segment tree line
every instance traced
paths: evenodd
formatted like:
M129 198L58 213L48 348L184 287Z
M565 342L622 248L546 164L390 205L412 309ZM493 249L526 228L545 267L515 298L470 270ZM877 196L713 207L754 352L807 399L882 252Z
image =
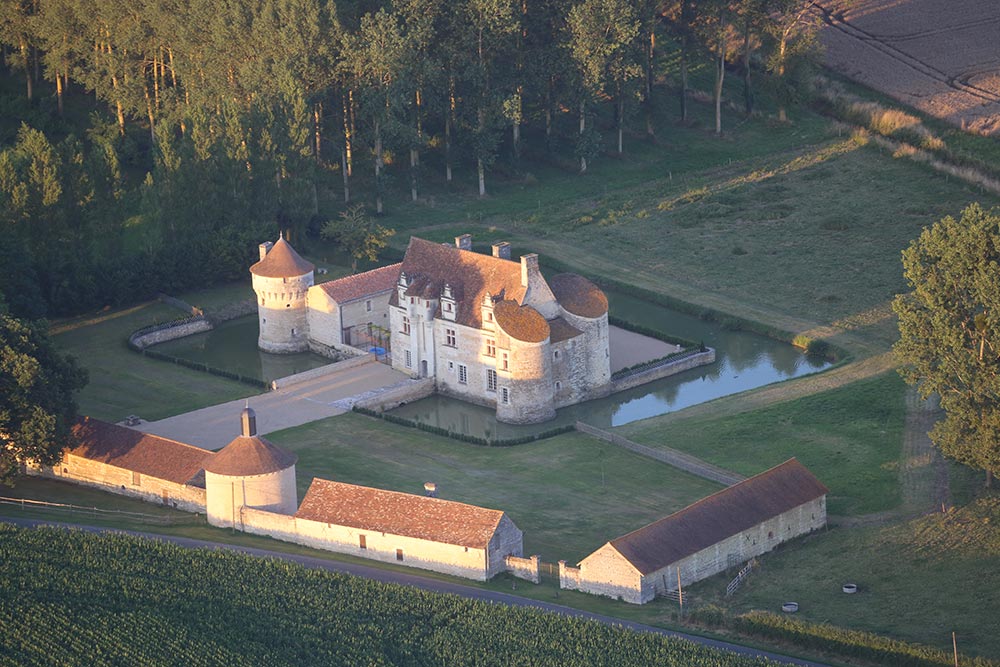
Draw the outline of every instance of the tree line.
M722 133L721 91L728 67L743 76L745 111L753 113L757 72L764 72L782 109L793 96L792 74L800 56L812 50L818 18L807 0L405 0L394 1L262 0L222 3L205 0L0 0L0 37L7 66L21 81L29 122L8 137L0 161L0 216L16 234L17 250L35 270L41 300L55 312L130 299L153 284L179 287L207 261L222 278L245 268L245 259L214 240L256 235L260 226L315 230L329 214L320 204L335 177L338 201L345 205L364 195L377 214L385 213L386 192L397 178L415 202L430 175L450 183L461 170L475 177L479 195L486 195L498 161L516 173L526 152L570 158L582 173L605 150L623 153L625 130L632 124L655 140L657 110L669 105L664 87L655 85L666 75L677 81L676 117L688 120L688 73L694 62L714 62L715 131ZM101 103L85 122L67 120L90 94ZM145 268L159 267L164 275L147 276L117 261L135 257ZM40 115L42 85L54 100L48 120ZM598 124L598 112L612 120Z

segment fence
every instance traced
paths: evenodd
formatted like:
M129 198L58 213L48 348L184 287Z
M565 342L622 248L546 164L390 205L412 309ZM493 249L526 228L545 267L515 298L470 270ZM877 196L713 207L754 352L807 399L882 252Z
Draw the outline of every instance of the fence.
M749 575L758 562L754 559L747 562L745 566L741 569L733 580L727 585L726 596L729 597L733 595L743 582Z
M128 520L161 525L169 525L200 522L198 515L183 515L179 516L157 515L134 512L89 507L19 498L0 497L0 504L18 506L23 510L38 509L83 514L94 516L114 517Z
M636 453L673 466L691 474L728 486L738 483L746 479L746 477L716 466L690 455L667 447L653 448L636 443L625 438L578 421L575 425L576 430Z

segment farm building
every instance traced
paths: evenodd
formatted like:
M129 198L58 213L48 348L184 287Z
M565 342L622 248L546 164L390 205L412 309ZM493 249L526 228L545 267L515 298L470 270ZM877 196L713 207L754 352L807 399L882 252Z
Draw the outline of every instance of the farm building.
M336 482L315 478L295 516L300 543L319 548L480 580L485 580L507 570L506 556L520 557L522 553L522 533L504 512L442 499Z
M709 496L673 514L609 542L580 562L577 569L560 562L560 587L616 598L636 604L648 603L656 596L678 588L678 578L683 586L699 581L771 550L783 542L822 527L826 522L826 487L794 458L778 466Z
M205 510L206 496L204 466L213 453L200 448L83 416L72 429L77 444L65 450L62 461L52 468L33 465L26 466L29 473L61 479L152 502L160 503L188 511L201 512Z

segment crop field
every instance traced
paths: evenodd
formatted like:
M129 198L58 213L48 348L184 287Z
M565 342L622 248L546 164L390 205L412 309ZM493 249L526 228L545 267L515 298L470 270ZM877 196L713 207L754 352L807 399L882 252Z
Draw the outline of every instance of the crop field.
M218 551L188 550L161 542L120 535L95 535L59 529L20 529L0 523L0 665L23 667L37 665L349 665L556 665L749 667L769 663L651 634L642 634L537 610L497 605L305 568L295 564Z
M822 0L818 3L829 22L820 33L827 65L844 74L923 112L979 133L993 135L1000 133L1000 69L996 56L997 13L995 3L985 0L912 0L905 2L891 2L887 0Z

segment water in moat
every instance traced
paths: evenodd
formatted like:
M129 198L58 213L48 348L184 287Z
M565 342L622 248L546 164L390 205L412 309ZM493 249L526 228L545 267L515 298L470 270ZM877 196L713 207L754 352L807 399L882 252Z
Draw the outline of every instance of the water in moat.
M611 314L625 320L716 348L717 362L600 399L560 409L555 420L538 425L520 426L497 423L494 410L441 396L434 396L397 408L392 414L464 434L490 439L508 439L552 429L561 425L581 421L600 428L607 428L674 411L724 396L826 369L831 365L829 361L807 355L790 345L752 333L728 330L715 323L605 289L609 299Z
M328 358L310 352L291 354L271 354L260 351L257 346L259 323L257 317L252 315L228 321L207 332L195 334L156 345L152 349L176 357L204 364L219 369L262 380L267 382L332 363Z

